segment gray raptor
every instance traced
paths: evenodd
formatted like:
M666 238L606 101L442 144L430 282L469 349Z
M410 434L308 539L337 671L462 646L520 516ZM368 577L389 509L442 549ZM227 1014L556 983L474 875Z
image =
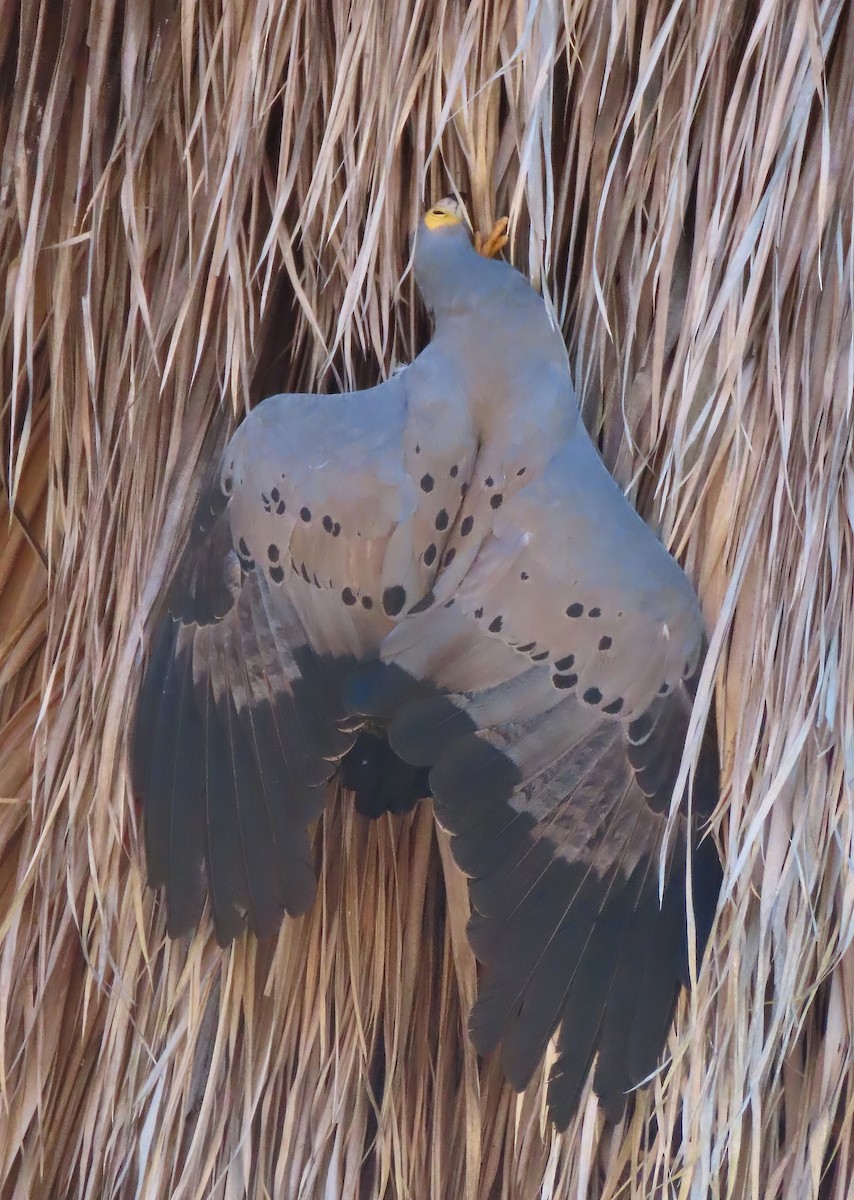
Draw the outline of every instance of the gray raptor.
M590 1068L605 1113L619 1120L629 1090L655 1069L687 971L686 859L691 854L697 950L702 955L722 881L719 857L703 827L719 796L715 729L708 727L694 777L692 807L684 797L659 888L663 833L680 764L704 645L704 625L691 583L610 478L580 419L563 342L540 298L518 271L474 248L457 205L445 200L427 212L416 234L414 276L436 324L431 342L409 367L373 389L339 396L284 394L265 399L237 429L201 499L186 548L163 602L137 706L132 757L135 789L143 800L149 883L165 889L170 935L183 935L199 924L207 894L218 939L224 945L248 927L260 936L276 932L284 913L305 913L316 890L310 833L336 771L363 812L401 811L428 793L469 885L473 913L468 938L483 969L469 1032L481 1054L501 1046L503 1069L514 1088L524 1089L557 1033L548 1097L550 1116L560 1129L570 1123Z

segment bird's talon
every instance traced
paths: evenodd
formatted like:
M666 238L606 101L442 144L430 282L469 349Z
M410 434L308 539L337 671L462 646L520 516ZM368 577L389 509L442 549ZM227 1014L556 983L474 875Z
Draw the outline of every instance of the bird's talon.
M496 257L509 241L509 236L506 231L509 224L509 217L504 216L495 222L491 230L487 235L476 231L474 244L477 252L483 256L489 258Z

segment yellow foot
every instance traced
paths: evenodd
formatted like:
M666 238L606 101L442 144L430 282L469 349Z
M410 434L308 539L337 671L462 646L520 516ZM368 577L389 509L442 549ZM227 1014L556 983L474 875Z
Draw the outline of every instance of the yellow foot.
M474 243L476 251L483 256L489 258L495 257L509 241L509 236L506 231L509 223L509 217L501 217L493 226L491 231L487 234L476 232Z

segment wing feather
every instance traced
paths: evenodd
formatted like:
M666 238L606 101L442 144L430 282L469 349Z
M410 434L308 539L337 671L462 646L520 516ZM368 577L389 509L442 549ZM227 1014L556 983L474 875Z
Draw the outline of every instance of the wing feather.
M594 1085L611 1120L619 1119L630 1091L655 1068L687 969L685 861L689 846L703 869L695 874L698 950L702 952L720 886L720 864L710 839L697 847L701 827L717 800L717 756L713 726L705 739L694 790L692 823L684 809L667 859L664 903L658 901L659 864L671 795L681 761L695 680L679 681L641 711L621 720L572 692L558 694L551 681L552 666L524 667L514 674L494 668L514 662L501 638L488 638L478 617L457 613L431 626L430 614L420 614L421 633L399 626L387 641L379 661L361 667L348 682L344 697L354 710L381 713L389 722L389 743L404 760L427 766L437 819L449 831L455 860L468 876L473 910L468 939L485 969L469 1025L473 1041L482 1054L501 1047L504 1072L517 1089L527 1085L552 1035L558 1034L558 1056L549 1084L550 1113L561 1128L571 1120L587 1074L595 1062ZM455 645L456 662L466 653L466 640L494 648L493 669L482 672L465 693L445 690L445 645Z
M180 716L174 727L174 769L171 785L171 794L167 794L168 816L166 824L168 843L164 848L168 858L168 872L162 880L171 891L170 934L182 933L192 928L201 917L204 903L204 878L200 862L195 867L185 861L183 847L200 844L204 834L203 809L202 801L204 784L202 755L187 752L189 748L200 743L202 730L193 690L191 653L185 651L174 661L181 674L181 699ZM157 853L151 850L150 861L156 865ZM149 820L147 828L152 832L157 820Z
M255 562L235 550L228 500L215 483L203 494L183 559L179 563L165 613L161 616L139 697L133 743L133 780L143 800L149 880L166 892L169 934L187 934L199 921L207 889L218 940L225 945L247 926L260 935L274 933L284 912L303 913L314 899L315 883L308 827L322 810L326 784L356 736L337 728L341 710L336 698L338 673L351 665L349 660L336 664L313 649L287 591L274 592Z

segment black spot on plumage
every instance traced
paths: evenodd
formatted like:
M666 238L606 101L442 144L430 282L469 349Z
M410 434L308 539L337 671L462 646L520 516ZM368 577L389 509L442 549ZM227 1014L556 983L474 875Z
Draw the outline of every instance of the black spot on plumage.
M416 444L414 450L414 451L416 455L420 454L421 449L419 444Z
M487 476L485 480L485 485L490 488L494 486L494 480L492 476Z
M621 711L624 705L624 701L622 697L618 697L609 704L603 707L603 712L604 712L610 715L616 715Z
M523 581L528 581L530 577L528 573L523 570L520 574L520 579Z
M396 616L401 612L406 602L406 591L401 585L394 585L384 590L382 600L383 608L386 614L390 616Z
M274 565L269 568L269 574L271 579L276 583L281 583L284 578L284 569L279 565Z
M455 603L455 599L451 598L450 600L445 603L443 607L447 609L452 607Z
M461 536L468 536L471 532L473 528L474 520L472 516L468 516L463 519L460 528Z
M434 593L430 591L409 610L409 614L418 614L427 611L435 601Z
M570 654L554 662L555 668L558 671L566 671L571 669L574 665L575 659L574 654Z
M577 618L582 616L584 611L583 604L576 602L567 607L566 612L567 617Z
M452 479L456 478L458 474L458 467L455 463L450 469L449 474Z
M464 481L460 486L460 493L463 498L466 496L468 489L468 483Z
M273 488L270 494L271 499L273 502L278 503L280 499L280 493L277 488Z
M588 616L595 619L601 616L601 609L598 607L594 607L588 610Z
M277 515L282 515L286 510L285 500L281 500L277 506L276 511Z
M426 493L432 492L434 485L434 479L428 472L422 476L420 483L420 488Z
M244 574L247 574L255 569L255 560L251 557L244 558L239 558L241 569Z
M602 651L608 650L612 644L612 639L609 635L605 635L600 639L599 644L599 649Z
M270 498L266 494L262 492L261 495L262 502L265 507L269 509L270 502Z
M450 565L454 559L456 554L456 549L452 546L447 552L444 557L444 566L446 567Z
M517 647L519 652L526 653L530 652L535 648L537 643L533 641Z
M351 607L357 603L357 599L350 587L345 587L341 593L341 597L344 604Z
M268 557L271 562L278 562L280 556L279 547L275 544L271 543L268 547Z
M501 506L503 502L503 493L497 493L491 497L490 501L490 505L493 510L497 510Z
M240 554L245 558L250 557L250 552L245 540L242 536L238 543L238 549Z
M532 654L531 657L532 661L537 662L543 661L548 658L549 652L546 650L536 654Z
M300 516L303 522L309 523L311 519L311 511L304 505L300 510Z
M341 531L341 526L339 522L335 522L333 526L332 533L332 537L338 537Z
M439 531L443 531L448 528L449 521L449 517L447 512L444 508L440 510L435 519L435 528Z
M525 474L526 470L526 467L523 467L517 470L517 476L521 477L521 476Z
M559 689L568 689L572 688L577 684L578 680L577 674L572 673L570 674L553 674L552 681L555 687Z
M484 611L482 607L479 607L474 610L474 618L480 620L483 616L483 611Z
M310 583L312 582L311 577L309 574L305 563L303 562L301 565L300 572L305 582Z
M327 514L322 517L322 526L324 530L328 533L332 533L334 524L330 515Z
M426 566L431 566L436 559L437 551L436 545L434 543L430 543L423 554L423 560Z
M371 597L366 595L361 597L361 603L362 607L366 610L371 610L373 606L373 601Z
M602 699L602 693L597 687L589 687L583 694L583 698L586 704L595 705L600 703Z
M497 615L488 626L489 631L493 633L497 633L501 631L503 624L503 619L501 615Z
M229 475L223 479L223 489L226 495L230 495L232 491L233 487L233 477Z
M670 690L670 683L666 682L662 684L659 690L659 695L665 695L669 694Z

